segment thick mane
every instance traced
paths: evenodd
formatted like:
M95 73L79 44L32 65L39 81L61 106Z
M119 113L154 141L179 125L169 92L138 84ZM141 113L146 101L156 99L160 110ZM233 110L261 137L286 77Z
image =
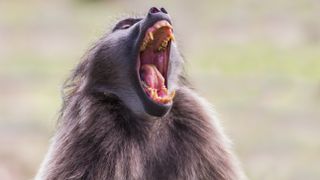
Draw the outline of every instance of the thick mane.
M99 47L99 43L95 43L93 47L88 50L86 54L82 57L78 65L72 71L70 75L66 80L63 85L62 90L62 95L63 99L68 99L68 97L72 96L75 92L82 91L81 87L84 87L88 79L91 67L91 62L92 62L94 58L98 47Z
M89 79L89 75L90 71L92 68L92 61L94 60L96 52L100 45L100 40L92 46L85 54L81 59L79 63L71 72L69 76L65 81L63 84L61 93L62 99L62 106L60 112L59 122L60 122L66 110L70 103L70 100L73 96L83 94L85 93L85 87Z

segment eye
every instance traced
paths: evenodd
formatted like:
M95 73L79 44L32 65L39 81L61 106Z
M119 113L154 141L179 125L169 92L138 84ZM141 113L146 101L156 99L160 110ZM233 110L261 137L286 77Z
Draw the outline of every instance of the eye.
M127 29L133 25L131 24L126 24L122 25L119 29Z
M121 21L116 24L112 31L114 32L114 31L123 29L127 29L131 27L133 25L141 20L142 19L127 18L129 19L125 19Z

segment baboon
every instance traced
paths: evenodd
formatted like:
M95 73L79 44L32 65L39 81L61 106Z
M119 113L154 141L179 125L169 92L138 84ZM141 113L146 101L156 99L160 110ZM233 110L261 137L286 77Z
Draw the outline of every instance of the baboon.
M208 103L195 93L184 76L183 65L183 60L178 51L174 36L171 19L165 9L152 7L144 18L128 18L117 23L112 30L103 37L91 48L66 82L64 88L63 105L56 132L46 158L43 163L36 178L43 180L204 180L240 180L243 176L236 159L230 149L229 141L224 134L218 120L211 111Z

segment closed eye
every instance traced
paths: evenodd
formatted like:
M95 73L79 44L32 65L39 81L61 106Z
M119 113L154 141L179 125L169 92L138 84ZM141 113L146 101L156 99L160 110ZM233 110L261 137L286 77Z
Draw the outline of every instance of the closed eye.
M126 29L132 26L131 24L125 24L120 27L122 29Z
M116 24L112 31L113 32L117 30L126 29L130 28L130 27L141 20L141 18L137 19L133 18L127 18L129 19L125 19L121 21Z

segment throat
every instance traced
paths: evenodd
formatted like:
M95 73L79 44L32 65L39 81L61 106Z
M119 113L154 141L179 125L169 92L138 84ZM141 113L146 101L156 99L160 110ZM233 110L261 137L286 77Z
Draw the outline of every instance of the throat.
M140 58L142 66L143 65L147 64L151 64L155 65L160 73L165 77L167 72L166 72L168 64L169 58L169 49L165 49L161 51L155 50L152 48L147 48L145 51L140 53Z

